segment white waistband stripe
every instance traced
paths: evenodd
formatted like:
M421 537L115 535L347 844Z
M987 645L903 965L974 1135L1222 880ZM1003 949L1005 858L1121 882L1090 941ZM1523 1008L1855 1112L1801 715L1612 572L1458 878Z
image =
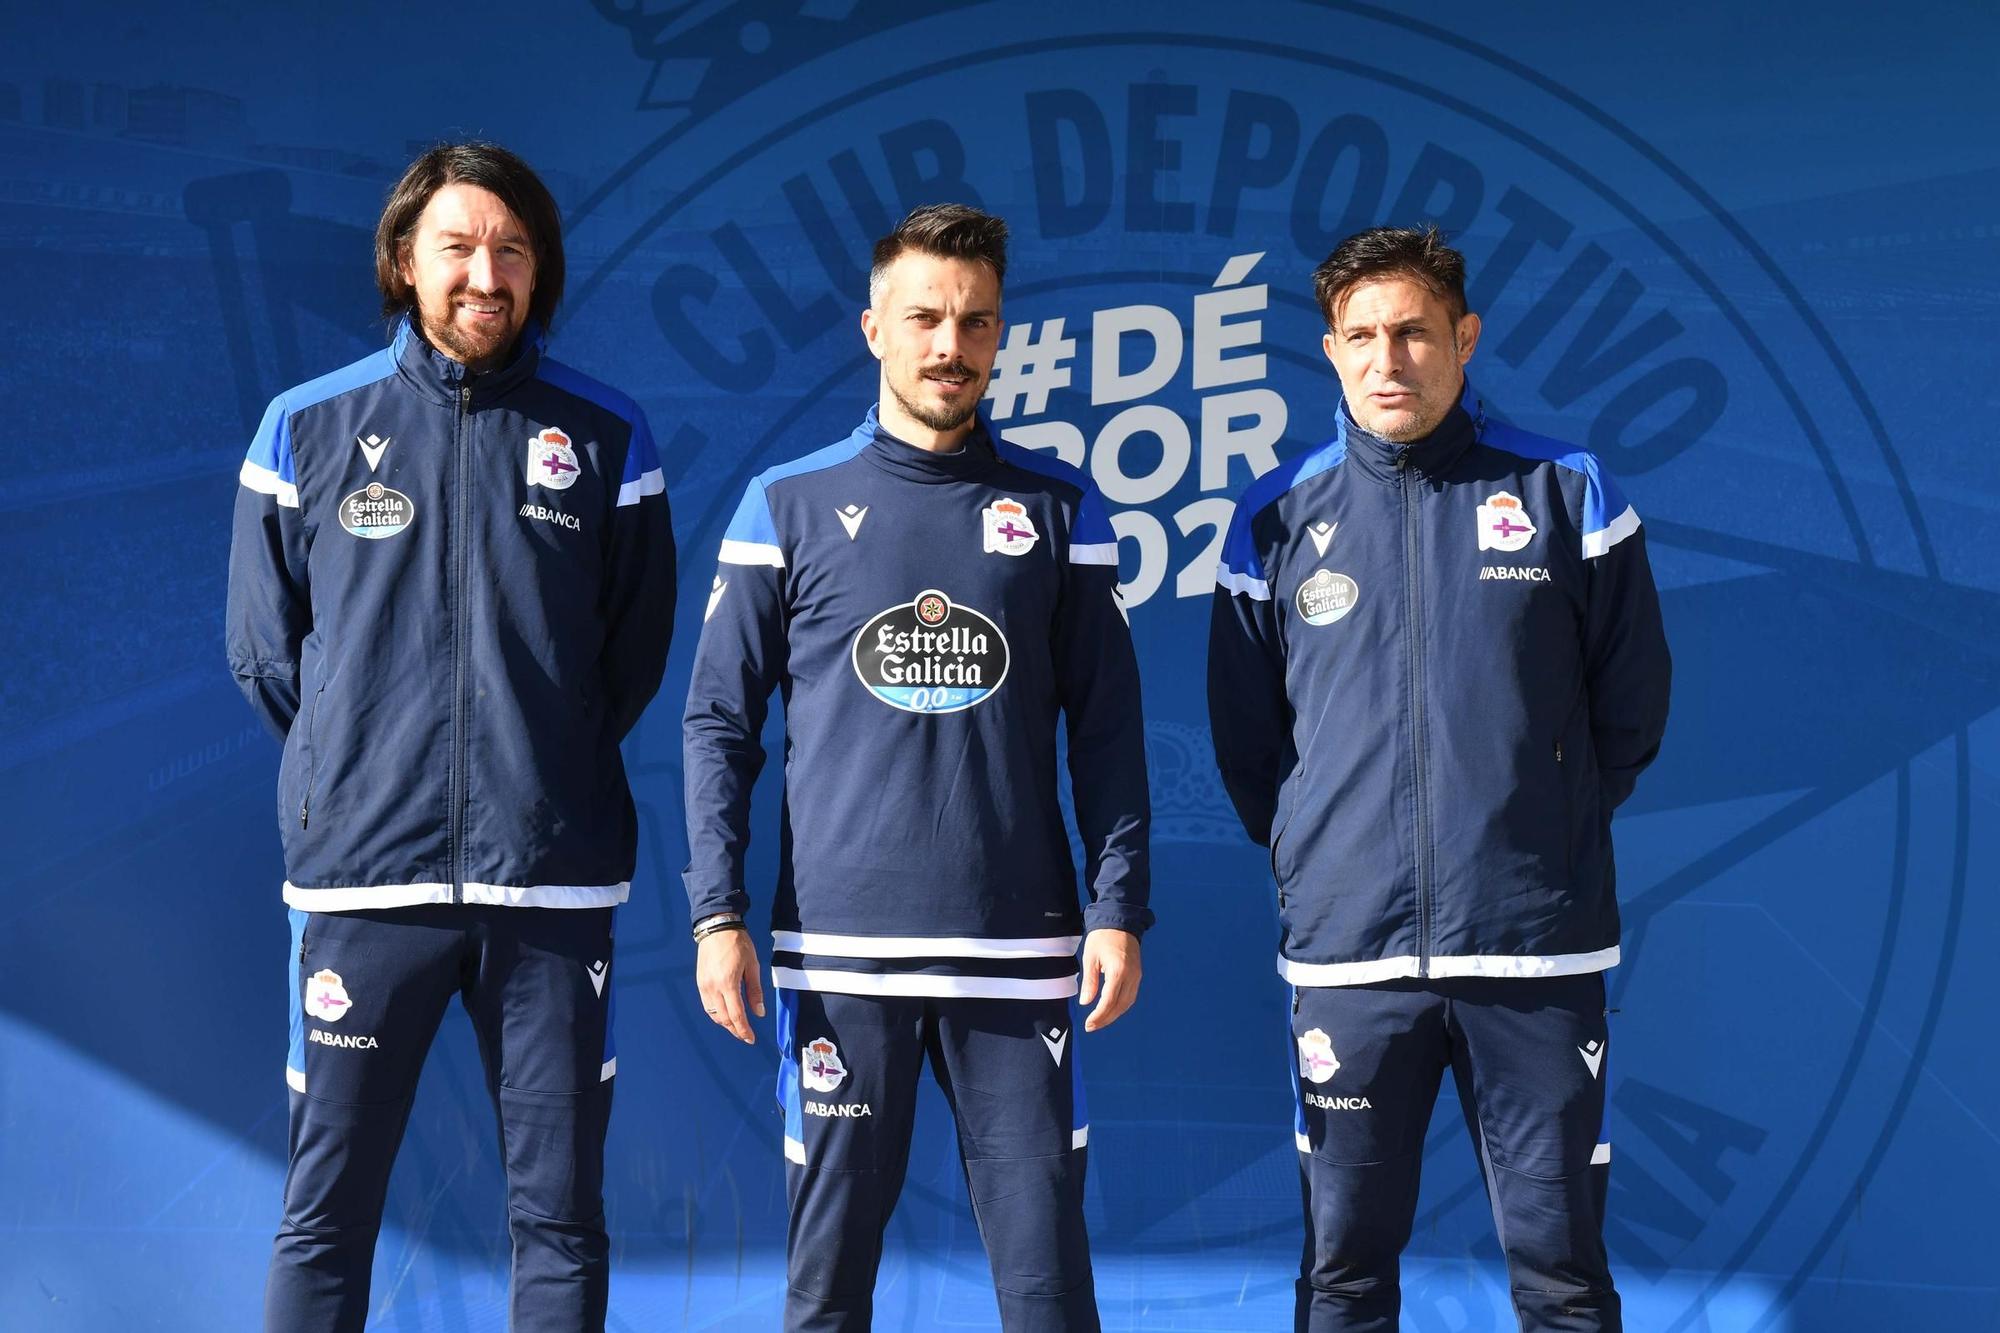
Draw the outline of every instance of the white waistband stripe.
M1070 956L1076 952L1082 936L1011 938L872 936L803 931L776 930L771 933L774 950L841 957L884 959L947 957L1011 959Z

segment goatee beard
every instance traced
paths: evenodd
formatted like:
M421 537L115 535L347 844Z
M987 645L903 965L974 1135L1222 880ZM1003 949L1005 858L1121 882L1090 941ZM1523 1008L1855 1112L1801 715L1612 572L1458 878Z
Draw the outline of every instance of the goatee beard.
M948 432L958 429L975 416L980 399L976 397L963 406L945 407L933 407L914 402L892 383L890 389L899 406L911 417L931 431Z

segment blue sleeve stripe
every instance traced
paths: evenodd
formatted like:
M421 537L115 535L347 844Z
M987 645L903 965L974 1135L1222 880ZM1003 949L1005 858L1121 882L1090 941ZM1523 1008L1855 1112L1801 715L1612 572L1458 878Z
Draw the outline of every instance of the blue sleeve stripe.
M616 502L617 508L638 504L643 497L665 493L663 470L656 466L633 479L622 482Z
M270 403L249 448L244 467L244 484L268 494L276 494L276 484L292 486L295 481L289 426L290 410L283 395ZM262 483L249 479L253 470L269 477L269 483Z
M1270 601L1269 583L1264 579L1230 569L1226 563L1218 562L1217 581L1219 587L1233 595L1242 595L1257 601Z
M1628 504L1620 514L1600 529L1584 532L1582 540L1584 558L1591 559L1603 555L1610 549L1639 530L1641 522L1635 510Z
M786 563L772 516L763 480L753 478L726 530L718 554L720 564L759 565L784 568Z

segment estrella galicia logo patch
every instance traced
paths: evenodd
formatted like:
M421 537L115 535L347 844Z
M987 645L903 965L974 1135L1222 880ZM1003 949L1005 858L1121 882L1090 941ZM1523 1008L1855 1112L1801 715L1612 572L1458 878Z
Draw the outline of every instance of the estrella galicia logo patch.
M526 481L531 486L537 485L553 490L566 490L574 485L580 473L580 466L570 437L558 428L550 427L542 430L530 439L528 446Z
M1351 577L1320 568L1300 584L1295 600L1298 615L1309 625L1318 626L1331 624L1343 618L1354 606L1358 598L1358 586Z
M869 620L856 635L852 649L853 666L859 679L878 699L898 709L917 713L944 713L965 710L983 701L1000 688L1009 667L1009 647L997 624L971 607L953 604L942 591L925 590L910 603L893 606Z
M341 526L353 536L373 540L394 537L408 528L414 519L414 503L406 494L372 481L367 486L348 495L339 504L338 515Z

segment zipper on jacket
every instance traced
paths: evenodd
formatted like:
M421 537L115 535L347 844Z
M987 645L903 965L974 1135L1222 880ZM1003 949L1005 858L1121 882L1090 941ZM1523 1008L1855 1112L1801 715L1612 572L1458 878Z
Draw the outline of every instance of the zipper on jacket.
M309 810L316 783L317 759L314 743L316 731L317 709L326 684L322 682L316 687L308 717L307 740L306 746L308 769L308 781L302 800L299 817L302 832L308 827Z
M1406 609L1410 665L1408 682L1413 755L1415 880L1419 933L1419 977L1429 977L1432 941L1428 772L1426 762L1427 736L1424 693L1424 643L1418 482L1409 463L1408 450L1400 450L1395 459L1403 501L1406 544Z
M465 696L467 671L466 644L469 631L469 597L466 578L468 501L467 459L471 386L462 378L470 372L461 370L454 422L454 517L451 527L451 563L454 598L453 615L453 691L452 714L453 747L449 781L450 811L451 892L453 903L463 902L463 865L464 861L468 712Z

